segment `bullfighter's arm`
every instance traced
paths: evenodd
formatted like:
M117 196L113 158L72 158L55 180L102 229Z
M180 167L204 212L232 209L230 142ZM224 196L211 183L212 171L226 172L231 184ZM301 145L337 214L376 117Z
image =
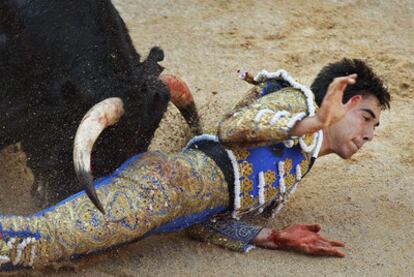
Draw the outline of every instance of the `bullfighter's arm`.
M252 225L245 222L233 219L231 217L221 218L216 217L205 222L192 226L186 230L188 235L194 239L204 242L206 242L226 248L235 251L242 252L246 252L255 247L250 242L258 235L262 228L258 226Z
M346 255L335 247L345 247L343 242L326 239L319 234L320 228L318 224L312 225L296 224L280 230L269 228L264 228L241 221L226 217L227 218L216 218L194 226L187 229L187 233L193 238L200 241L206 242L232 250L242 252L247 252L256 246L259 247L277 250L292 250L312 255L322 255L342 257Z
M240 79L241 79L253 85L255 85L254 86L246 92L243 96L236 104L230 112L228 112L224 115L224 119L230 117L231 117L235 110L238 110L249 105L255 101L260 97L262 96L262 91L257 82L255 82L253 76L249 73L245 71L239 71L240 75L239 74Z
M254 85L252 88L248 90L232 109L231 111L225 114L224 119L232 116L234 112L239 110L255 102L258 98L267 94L270 92L276 91L280 89L285 85L281 79L277 79L266 81L260 83L255 81L253 75L245 71L240 71L240 78L250 84ZM271 86L267 86L269 82Z
M312 92L302 88L286 87L271 93L265 91L267 85L263 86L258 99L247 106L240 106L235 108L233 113L222 120L219 125L218 135L222 143L237 143L240 145L271 144L313 133L321 129L329 126L335 123L339 120L356 105L360 98L352 98L346 103L342 105L342 98L347 85L354 84L357 77L356 74L335 78L328 88L320 109L315 115L315 104L313 101ZM264 82L266 84L270 83L271 79Z
M239 110L249 105L257 100L261 95L260 88L257 86L255 86L250 89L245 94L234 107L231 112L227 113L226 116L226 117L230 117L234 112L235 110Z
M285 141L290 138L290 129L294 126L296 122L308 116L307 99L300 90L288 87L281 90L276 93L272 93L259 98L255 101L247 106L235 109L233 113L222 120L219 125L219 137L222 143L254 144L268 144Z

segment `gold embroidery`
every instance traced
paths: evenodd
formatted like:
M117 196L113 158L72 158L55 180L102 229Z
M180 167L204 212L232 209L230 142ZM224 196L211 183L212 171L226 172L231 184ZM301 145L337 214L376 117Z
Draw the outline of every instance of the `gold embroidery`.
M301 170L302 178L303 176L308 170L310 162L310 160L305 157L305 159L301 161L299 165Z
M254 197L253 196L249 194L245 194L243 198L242 199L242 206L243 208L247 208L252 207L255 201Z
M292 160L288 159L286 159L284 160L285 168L285 175L289 174L292 168Z
M316 135L312 134L305 134L303 140L304 141L306 145L311 145L314 139L314 136Z
M27 264L29 263L31 255L32 244L28 244L24 249L22 253L22 262L21 260L22 264L28 265Z
M241 175L245 177L247 177L253 173L253 169L252 164L246 161L243 161L241 164Z
M285 162L285 181L286 191L288 191L291 186L296 182L296 177L295 175L291 173L292 167L292 160L288 159L286 159Z
M221 122L219 128L220 140L225 143L236 142L248 144L251 146L265 142L273 142L277 141L281 142L289 138L288 132L291 119L298 114L302 112L307 113L307 109L306 98L302 92L293 88L289 87L281 90L280 93L272 93L265 96L261 97L247 107L242 108ZM257 115L263 109L268 109L275 112L286 110L287 114L271 124L273 114L265 114L259 122L254 121Z
M227 248L232 250L239 251L243 251L244 242L238 240L234 240L228 237L222 235L218 233L217 232L206 228L200 224L197 225L195 225L190 228L186 230L187 234L191 236L192 238L200 241L207 242Z
M233 153L235 156L237 160L246 160L249 156L250 154L251 153L244 148L235 146L237 147L234 147L233 145L232 149Z
M285 183L287 188L288 188L295 183L296 179L295 175L291 174L287 174L285 178Z
M270 170L269 170L265 172L264 175L266 185L271 186L272 184L276 179L276 175L274 171Z
M276 174L273 170L269 170L265 172L264 171L265 185L266 183L265 190L265 202L266 202L272 199L277 195L278 191L278 189L272 186L272 185L276 179Z
M243 181L242 179L243 188L243 192L245 196L246 195L253 190L253 181L250 180L246 178L245 177Z
M2 229L16 232L14 244L9 241L14 238L6 237L0 238L0 253L15 262L17 246L25 237L19 238L18 231L22 231L34 234L39 237L30 241L25 248L21 246L22 250L18 265L26 264L30 262L33 247L34 266L39 266L60 259L67 259L77 254L84 254L127 242L139 238L154 227L159 226L178 217L198 213L207 209L229 205L228 188L222 173L213 160L200 151L191 150L175 155L168 155L157 152L147 153L131 164L107 185L100 186L97 191L99 197L105 205L106 216L99 213L85 194L81 194L70 200L52 209L41 216L27 217L18 217L14 216L1 218Z

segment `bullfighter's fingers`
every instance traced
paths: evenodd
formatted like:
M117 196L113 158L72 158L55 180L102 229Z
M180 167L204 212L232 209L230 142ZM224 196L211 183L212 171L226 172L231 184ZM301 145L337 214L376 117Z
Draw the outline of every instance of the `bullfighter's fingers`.
M307 229L313 232L317 233L321 230L321 226L318 224L314 224L310 225L306 225Z
M337 247L344 247L346 246L343 242L339 241L331 240L327 240L330 244L331 245Z
M333 93L340 92L338 91L343 92L348 84L349 85L355 84L357 78L357 74L354 73L347 76L342 77L338 77L334 79L330 85L329 84L328 92L330 91Z
M345 257L346 255L345 253L340 250L335 248L336 247L329 247L320 246L316 247L313 247L309 249L309 254L318 255L334 256L339 257Z

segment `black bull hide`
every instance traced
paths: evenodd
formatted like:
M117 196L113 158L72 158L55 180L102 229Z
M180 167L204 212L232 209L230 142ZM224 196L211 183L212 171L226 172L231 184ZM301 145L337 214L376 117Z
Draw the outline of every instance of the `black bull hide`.
M169 99L169 92L162 82L157 79L163 68L156 62L163 60L163 51L154 47L145 61L141 62L139 54L134 49L125 24L112 4L110 0L66 0L62 1L50 0L37 1L21 0L1 0L0 8L0 149L7 145L20 142L28 158L28 164L35 176L34 192L43 197L43 205L48 205L82 189L76 180L72 159L73 140L77 127L86 111L95 104L108 97L119 97L124 101L125 113L118 125L105 130L95 145L92 157L92 166L95 176L100 176L110 173L125 160L135 154L146 150L167 106Z

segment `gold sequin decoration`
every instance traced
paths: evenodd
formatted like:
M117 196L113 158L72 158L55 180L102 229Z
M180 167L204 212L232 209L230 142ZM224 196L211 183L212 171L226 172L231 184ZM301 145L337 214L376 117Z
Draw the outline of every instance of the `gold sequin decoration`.
M241 175L245 177L247 177L253 173L253 169L252 164L246 161L244 161L240 164L241 168Z
M243 251L244 242L238 240L234 240L223 235L217 232L204 227L201 224L195 225L185 231L187 234L194 239L205 242L208 242L229 249L237 251Z
M276 174L274 171L270 170L264 172L265 184L266 184L265 189L265 202L267 202L275 198L278 192L278 189L272 185L273 183L276 179Z
M304 174L308 171L310 163L310 161L308 157L308 154L306 154L305 157L305 159L301 161L299 165L301 170L302 176L302 178Z
M237 161L238 160L246 160L249 156L250 154L251 153L244 148L235 146L231 148L234 155L235 155Z
M219 126L219 132L220 140L225 143L237 142L245 145L254 146L266 142L284 141L289 138L289 129L288 125L292 118L302 112L307 113L307 107L306 98L301 91L290 87L281 90L277 93L272 93L259 98L247 107L244 107L237 110L230 116L224 119ZM263 115L259 122L254 121L257 115L263 109L269 109L275 112L282 111L286 111L290 114L280 118L275 124L271 124L272 115L268 114Z
M145 153L137 160L133 162L107 185L100 186L97 190L98 196L104 205L106 215L102 215L93 205L85 194L81 194L46 212L43 216L23 217L13 216L1 217L1 223L3 230L19 231L40 234L39 238L28 243L17 266L30 263L31 248L35 246L33 266L39 267L53 261L68 259L74 255L90 253L137 239L152 229L179 217L201 212L207 209L227 206L229 201L228 188L222 173L214 161L200 151L194 150L189 150L184 153L169 155L158 152ZM17 234L15 240L10 250L6 242L12 238L1 238L0 243L0 252L13 261L16 257L16 247L20 239Z
M244 195L246 195L250 192L252 191L253 187L253 181L250 180L246 178L245 178L242 180L243 184L243 191Z

